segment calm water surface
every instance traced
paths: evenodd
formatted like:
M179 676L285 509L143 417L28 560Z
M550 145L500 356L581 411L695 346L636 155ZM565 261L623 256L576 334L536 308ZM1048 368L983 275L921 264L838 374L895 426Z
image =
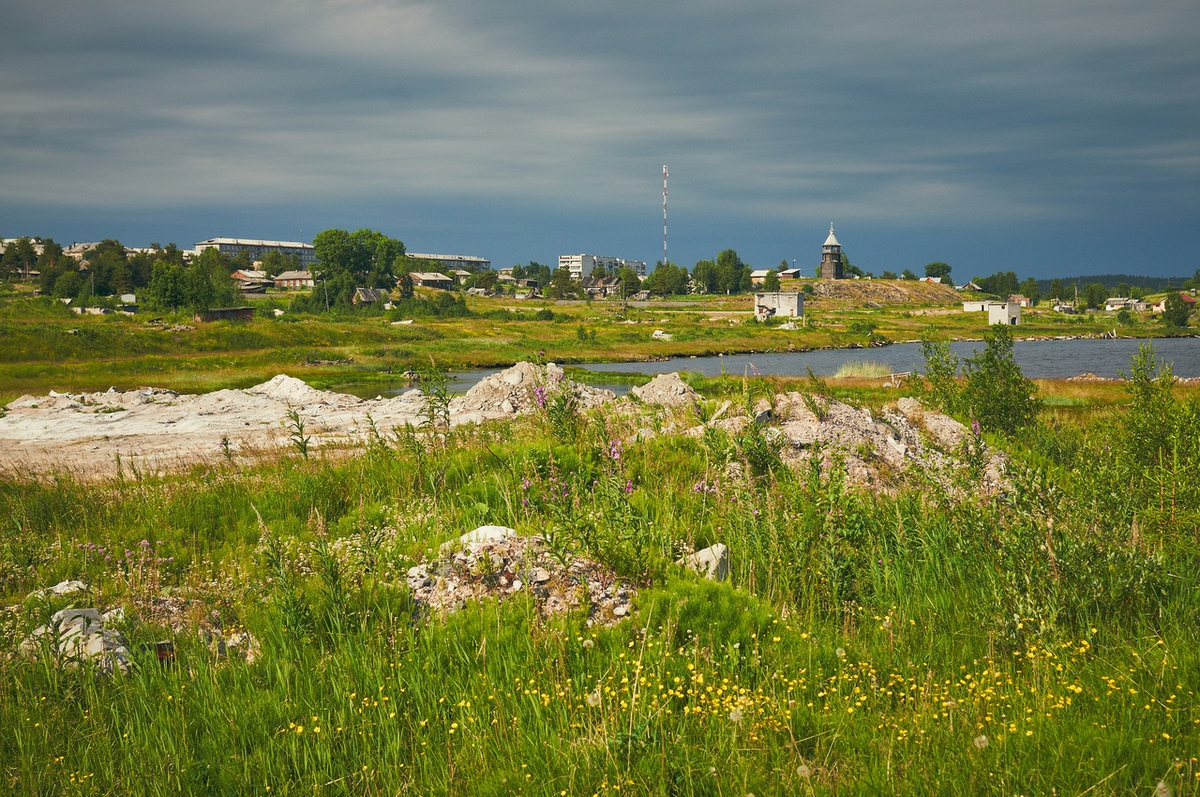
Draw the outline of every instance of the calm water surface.
M630 385L605 383L602 374L607 371L655 374L677 371L690 371L712 376L723 373L793 376L806 375L808 366L819 376L831 376L845 363L865 360L885 364L895 372L924 370L920 344L906 343L879 348L826 350L807 352L677 358L664 362L634 362L582 365L598 374L591 384L609 389L620 395L628 391ZM1088 372L1107 377L1118 377L1120 371L1128 371L1131 357L1144 340L1119 339L1113 340L1020 341L1014 344L1015 358L1026 376L1032 378L1064 378ZM1172 338L1151 341L1161 359L1172 363L1177 377L1200 377L1200 338ZM402 380L390 383L349 383L332 386L333 390L369 399L377 396L392 397L410 389L414 386ZM500 369L484 369L451 373L449 387L454 393L464 393L482 379ZM950 347L961 360L984 348L982 342L956 342Z

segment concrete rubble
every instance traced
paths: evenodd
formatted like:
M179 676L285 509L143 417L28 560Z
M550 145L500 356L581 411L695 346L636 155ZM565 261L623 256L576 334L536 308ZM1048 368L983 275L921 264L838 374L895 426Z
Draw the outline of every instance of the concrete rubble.
M540 612L546 616L577 610L587 611L587 625L613 625L629 614L635 591L627 587L606 567L578 554L566 554L560 560L540 536L523 536L506 527L484 526L442 545L436 560L416 565L407 571L406 579L413 599L420 609L447 612L457 611L468 602L491 598L504 600L523 593L531 595Z
M105 628L103 618L99 610L94 608L70 608L55 612L48 624L38 627L20 644L20 650L27 655L36 656L47 650L68 667L77 667L88 662L95 666L100 673L128 672L131 666L131 657L124 638L119 632Z
M728 547L721 542L709 547L680 558L676 563L696 572L705 578L717 581L726 581L729 576L729 560Z
M51 392L46 396L23 396L10 403L0 421L0 469L40 473L67 468L86 478L111 477L118 467L137 467L148 472L288 445L290 411L298 414L315 448L327 443L362 443L370 432L371 422L384 435L407 424L418 427L426 422L426 396L417 388L392 398L363 399L340 393L318 390L291 376L279 375L266 382L244 390L221 390L199 396L152 388L122 392L70 393ZM522 362L484 379L464 395L450 400L450 424L474 423L536 411L539 388L572 390L581 408L590 409L615 399L614 393L573 382L554 364L543 366Z
M689 386L684 383L677 372L656 375L648 384L631 388L631 393L645 403L666 406L685 406L695 404L701 397Z

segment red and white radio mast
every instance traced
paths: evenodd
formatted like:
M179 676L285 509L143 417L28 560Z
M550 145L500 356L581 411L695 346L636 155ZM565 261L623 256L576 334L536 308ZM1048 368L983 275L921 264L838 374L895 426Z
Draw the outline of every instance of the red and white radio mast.
M667 244L667 201L668 191L667 187L668 169L665 164L663 167L663 242L664 246L663 263L664 267L668 263Z

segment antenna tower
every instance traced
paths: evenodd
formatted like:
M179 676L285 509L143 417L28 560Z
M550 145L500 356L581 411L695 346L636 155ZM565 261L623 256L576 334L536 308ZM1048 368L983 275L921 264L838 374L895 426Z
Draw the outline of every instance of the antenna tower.
M666 266L668 262L667 245L667 201L668 191L667 187L668 169L664 164L663 169L663 265Z

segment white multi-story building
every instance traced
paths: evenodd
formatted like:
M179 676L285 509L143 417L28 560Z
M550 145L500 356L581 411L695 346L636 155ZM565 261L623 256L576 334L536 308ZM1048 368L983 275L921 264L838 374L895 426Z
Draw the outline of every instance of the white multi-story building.
M300 242L229 238L218 237L197 243L193 252L197 257L206 249L215 247L222 255L235 256L246 250L252 262L260 259L262 255L269 251L277 251L284 255L296 255L303 270L316 262L316 258L313 245Z
M437 262L449 271L458 270L464 270L473 272L478 271L491 270L490 260L481 257L461 255L452 255L425 253L405 252L406 256L413 259L422 259Z
M602 268L611 274L623 267L629 267L633 269L642 277L646 276L646 263L642 261L628 260L620 258L580 254L578 255L560 255L558 261L558 269L567 268L570 272L573 279L581 280L591 275L594 270Z

